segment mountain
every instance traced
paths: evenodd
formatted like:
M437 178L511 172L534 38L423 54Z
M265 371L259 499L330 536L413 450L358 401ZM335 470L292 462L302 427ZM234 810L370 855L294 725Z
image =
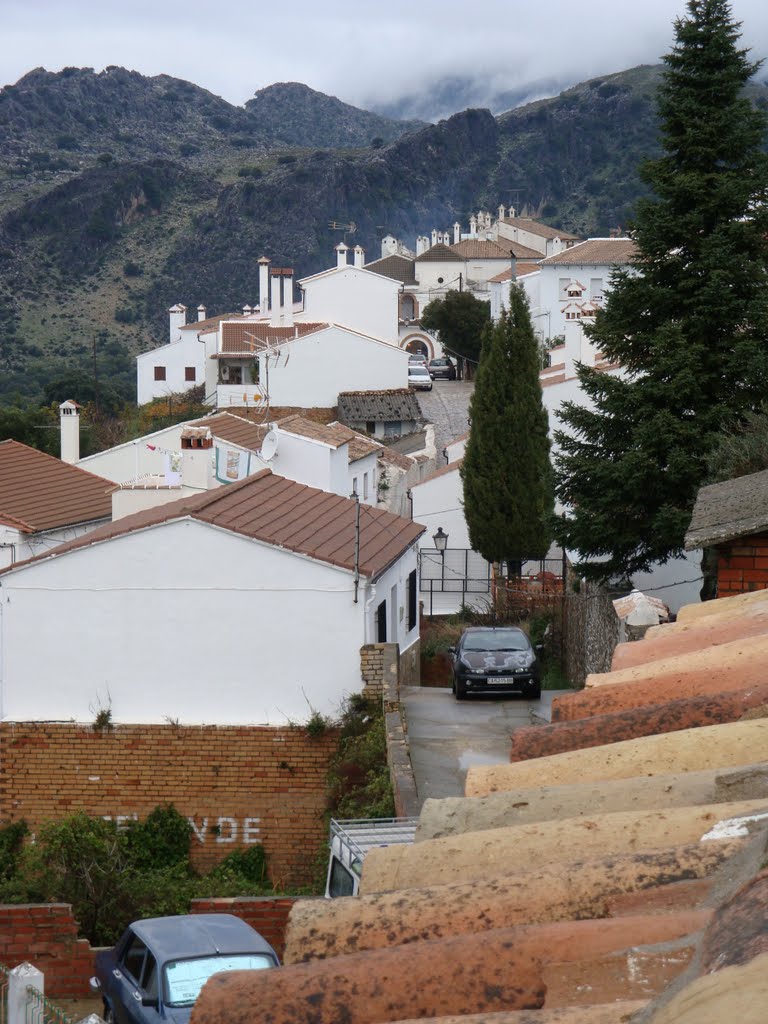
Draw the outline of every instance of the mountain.
M582 235L604 235L617 226L626 227L643 187L638 175L640 161L658 152L654 99L660 68L641 67L586 82L494 118L488 110L470 109L417 131L403 122L390 130L400 136L386 142L385 127L373 116L291 83L264 89L244 108L234 108L193 85L121 71L32 72L0 102L0 287L0 403L57 396L51 382L74 369L133 394L136 354L167 340L167 308L177 302L206 305L209 315L232 311L257 300L257 257L267 254L277 266L293 266L299 278L334 264L333 247L342 237L330 224L356 224L353 238L373 260L387 231L412 244L416 235L467 222L477 208L495 210L501 202ZM755 102L768 107L768 87L759 84L750 91ZM178 100L163 99L169 88Z
M426 126L424 121L414 119L394 118L364 111L298 83L276 83L255 93L254 97L245 103L245 110L258 123L260 128L285 145L307 147L339 148L367 146L374 142L378 146L398 138L407 130L415 131Z

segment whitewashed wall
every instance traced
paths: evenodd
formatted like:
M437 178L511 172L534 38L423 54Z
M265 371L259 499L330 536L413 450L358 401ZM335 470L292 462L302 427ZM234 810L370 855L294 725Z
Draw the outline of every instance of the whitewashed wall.
M157 348L137 356L137 404L141 405L158 398L162 398L172 393L183 392L202 383L205 377L205 355L204 346L193 332L184 332L180 340ZM157 382L154 378L154 370L155 366L164 366L166 370L166 380ZM185 380L185 369L188 365L195 368L195 381Z
M90 532L110 520L100 519L91 523L68 526L32 534L23 533L17 530L0 525L0 568L4 568L18 562L35 557L78 537Z
M110 707L114 721L158 723L173 719L185 724L281 724L306 721L313 711L334 715L343 696L360 690L359 652L370 618L364 585L357 605L353 603L352 574L194 521L185 521L157 527L16 570L0 577L0 650L3 668L0 715L4 720L92 720L100 708ZM403 565L385 574L384 588L416 561L411 553Z
M398 302L400 283L367 270L349 265L345 267L332 269L299 282L304 290L304 305L302 313L295 319L307 322L333 322L392 344L398 343Z
M393 345L372 340L336 325L280 346L281 358L269 370L270 405L306 408L330 408L336 406L340 391L388 390L407 387L408 353Z
M399 642L401 654L419 639L418 612L414 627L409 631L407 627L407 581L410 571L417 570L418 562L417 548L415 544L392 566L381 575L367 590L362 599L365 605L366 643L373 643L377 642L376 622L375 617L378 604L382 601L387 600L387 642ZM362 527L366 511L361 508ZM419 598L417 589L417 608Z

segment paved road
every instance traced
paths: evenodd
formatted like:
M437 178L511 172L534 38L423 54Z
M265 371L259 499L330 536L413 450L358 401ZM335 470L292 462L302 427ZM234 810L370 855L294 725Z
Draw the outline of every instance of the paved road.
M418 392L418 399L426 419L435 424L436 445L439 465L441 452L445 445L468 431L468 410L469 402L474 386L473 382L435 380L432 391Z
M405 687L403 693L411 758L419 797L421 801L429 797L463 796L467 770L472 765L509 763L511 733L516 729L530 724L549 720L551 699L558 691L544 691L541 700L526 700L519 698L480 697L460 702L456 701L449 688L423 687Z

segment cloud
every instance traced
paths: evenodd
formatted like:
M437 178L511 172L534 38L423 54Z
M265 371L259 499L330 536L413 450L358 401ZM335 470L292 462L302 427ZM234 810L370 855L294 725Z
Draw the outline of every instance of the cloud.
M645 0L641 5L613 0L549 0L535 5L506 0L480 0L460 5L450 0L390 0L385 6L342 0L295 0L290 4L229 0L153 0L132 0L131 4L109 0L4 0L1 81L9 84L39 65L55 72L68 65L101 68L113 63L151 76L164 73L193 82L240 105L258 89L277 81L299 81L355 104L381 102L412 93L443 77L476 76L491 78L497 90L518 88L527 82L546 80L575 81L645 63L656 63L673 43L672 20L686 9L683 0ZM733 0L733 14L744 23L744 42L763 57L768 37L768 6L761 0Z

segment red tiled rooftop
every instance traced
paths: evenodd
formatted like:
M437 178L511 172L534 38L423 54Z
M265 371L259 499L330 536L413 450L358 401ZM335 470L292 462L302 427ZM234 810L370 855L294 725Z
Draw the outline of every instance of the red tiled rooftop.
M356 503L352 500L291 481L276 475L267 469L236 483L133 514L59 547L54 552L40 556L38 560L61 555L73 550L178 519L191 518L352 571L355 566L355 527ZM425 528L380 509L362 505L360 524L359 567L362 575L376 577L412 545Z
M42 531L70 525L95 521L111 517L111 482L14 440L0 441L0 520L15 528L27 533Z

